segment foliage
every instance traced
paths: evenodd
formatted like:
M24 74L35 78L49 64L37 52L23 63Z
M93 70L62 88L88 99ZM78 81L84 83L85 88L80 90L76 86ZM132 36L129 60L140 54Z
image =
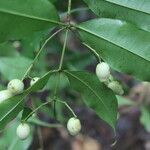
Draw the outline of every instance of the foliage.
M104 61L108 63L112 69L133 76L138 79L146 81L150 81L150 13L150 0L144 0L138 1L134 0L130 1L113 0L115 1L97 0L84 0L85 4L97 15L97 18L77 24L72 23L69 16L71 15L71 0L68 1L67 22L61 22L57 11L54 5L57 1L55 0L26 0L22 1L18 0L0 0L0 16L1 20L0 27L0 72L4 81L7 82L12 79L17 78L25 81L33 76L43 76L32 86L27 86L23 93L15 96L5 101L0 104L0 129L3 130L8 123L15 118L24 109L22 117L22 120L27 121L27 119L31 117L33 113L48 104L56 101L59 96L59 90L70 86L70 88L76 90L81 96L86 105L95 111L102 120L106 121L115 131L115 127L117 120L117 99L120 99L120 103L124 103L121 98L115 95L105 84L100 82L94 73L90 73L87 71L78 71L84 69L87 64L92 64L93 60L92 53L98 61ZM44 88L46 85L46 89L53 89L52 97L49 97L47 102L42 102L39 107L34 110L26 107L27 96ZM75 35L80 36L80 40L82 44L86 45L91 53L83 53L71 51L71 55L67 48L67 41L69 38L69 33L72 31ZM60 53L59 49L62 47L62 51L59 62L59 67L57 64L53 65L56 57L53 60L45 57L49 55L55 56L55 53ZM61 37L60 42L56 42L50 41L60 32L65 33L65 37ZM144 109L142 109L142 122L148 126L145 117L149 113ZM20 46L13 48L12 43L17 40L22 44L22 51ZM73 112L73 111L66 103L62 102L64 104ZM68 62L65 62L64 57L68 57ZM48 44L53 45L49 48L45 47ZM53 47L57 49L56 52ZM68 79L70 84L68 86Z

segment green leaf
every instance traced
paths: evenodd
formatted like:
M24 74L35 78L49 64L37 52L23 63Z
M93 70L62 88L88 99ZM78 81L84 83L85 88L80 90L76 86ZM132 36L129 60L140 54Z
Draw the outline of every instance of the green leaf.
M142 107L141 110L141 116L140 120L143 125L148 132L150 132L150 108L149 108L145 106L146 107Z
M0 104L0 111L1 109L0 118L0 130L1 130L5 127L7 123L14 119L23 108L23 105L25 97L31 93L32 92L33 92L37 91L41 89L45 86L48 81L50 76L53 72L50 71L37 81L34 85L30 87L21 94L13 97L6 100L1 103Z
M57 81L57 80L61 81L59 83L59 89L57 90L61 90L65 88L69 83L68 78L62 73L56 73L52 75L51 76L46 86L47 91L48 90L52 90L53 92L51 93L53 93L56 87Z
M0 57L11 56L18 56L19 54L15 48L8 42L0 44Z
M30 0L32 1L26 0L22 1L18 0L11 0L7 1L3 0L0 0L0 16L1 20L0 27L0 42L10 39L18 39L23 37L26 36L32 35L33 33L54 27L57 23L56 23L59 19L58 20L58 15L55 8L54 7L49 1L45 0Z
M133 0L129 1L129 0L92 0L84 0L88 5L91 10L96 14L101 17L104 17L113 18L125 20L134 24L135 24L145 30L150 31L150 1L148 0L139 0L141 1Z
M29 66L32 62L32 60L24 57L18 56L16 57L0 57L0 71L5 78L9 80L19 78L17 79L21 79L23 75L26 71Z
M52 3L54 3L58 0L47 0L50 1Z
M77 27L80 29L80 33L82 40L96 50L96 51L106 62L110 64L111 67L118 71L124 72L134 76L140 79L150 81L150 77L149 79L150 74L149 69L150 71L150 33L140 29L130 24L123 21L110 19L106 19L102 18L104 19L97 19L91 20L81 24L81 25Z
M29 36L22 39L21 42L22 48L23 50L21 52L22 55L26 57L33 58L35 57L35 55L40 48L40 47L45 41L46 40L45 37L47 37L50 32L49 30L45 30L41 32L37 32ZM54 28L50 29L51 30Z
M71 86L76 90L80 92L84 100L84 102L98 114L98 116L108 123L114 130L115 128L117 117L117 101L115 96L114 93L98 80L98 79L94 74L86 73L88 72L72 71L65 71L65 72L69 79Z
M32 109L28 107L24 107L22 114L21 120L27 119L26 118L32 111Z

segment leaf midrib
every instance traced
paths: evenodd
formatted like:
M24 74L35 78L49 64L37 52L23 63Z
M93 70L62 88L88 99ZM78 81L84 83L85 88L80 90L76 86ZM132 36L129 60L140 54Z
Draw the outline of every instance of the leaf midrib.
M143 57L143 56L133 53L135 52L130 51L124 47L121 46L116 44L113 42L101 36L96 34L96 33L90 31L80 26L78 26L79 29L93 35L106 41L107 42L108 42L116 46L121 48L122 49L127 51L132 54L136 56L139 56L140 58L145 60L146 61L150 62L150 60L146 58Z
M149 15L150 15L150 13L148 12L144 12L143 10L135 9L135 8L123 5L117 3L112 1L113 2L106 0L104 1L107 2L113 5L117 5L117 6L121 7L135 11L137 11L141 13L143 13Z
M86 83L83 80L77 77L78 77L67 71L63 71L71 75L73 77L78 80L90 89L90 91L92 91L96 97L98 97L98 99L100 99L101 102L102 102L102 103L108 112L110 116L111 116L111 113L100 97L99 96L94 90ZM114 125L113 120L112 119L110 119L111 120L112 125ZM111 118L111 117L110 117Z
M28 19L32 19L40 21L43 21L55 24L59 25L57 24L62 24L63 26L63 23L59 22L58 22L54 20L43 18L38 17L30 15L25 14L21 13L23 14L12 11L10 11L3 9L0 8L0 12L11 15L13 15L26 18Z
M0 122L4 120L3 119L13 111L20 103L24 100L25 96L22 98L21 97L21 101L20 99L17 104L8 111L0 120Z

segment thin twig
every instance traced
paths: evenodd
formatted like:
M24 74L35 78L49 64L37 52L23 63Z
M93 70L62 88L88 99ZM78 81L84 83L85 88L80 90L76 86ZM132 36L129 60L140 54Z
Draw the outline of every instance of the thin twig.
M66 47L67 42L68 32L69 30L68 29L66 30L65 39L62 52L60 62L58 71L59 70L63 69L62 68L64 58Z
M101 59L99 55L96 51L96 50L91 47L87 44L83 42L82 44L88 48L90 51L91 49L91 51L95 56L98 60L100 63L101 61Z
M56 100L57 96L58 86L60 82L60 73L59 73L56 83L54 93L54 99L53 97L54 101L54 118L57 119L56 108Z
M53 128L57 128L64 127L60 124L56 123L50 123L44 122L40 120L36 120L31 118L31 119L28 120L29 123L37 125L42 127Z
M90 9L87 7L82 7L80 8L76 8L71 10L70 13L70 14L82 11L86 11ZM66 16L68 12L64 12L64 13L59 14L61 18Z
M64 101L63 101L56 99L56 103L57 102L64 104L71 112L76 119L77 117L75 113L69 105Z
M101 63L101 59L99 55L96 51L96 50L91 47L87 44L83 42L82 43L83 45L87 47L87 48L91 50L91 51L94 55L99 63L100 61ZM70 28L70 31L75 35L78 40L80 40L80 35L79 37L78 33L75 32L75 31Z
M49 41L51 39L55 36L60 32L66 28L65 26L64 28L62 28L58 30L54 33L48 38L46 40L39 50L33 61L25 73L22 79L22 80L25 79L25 78L29 73L34 65L36 61L40 55L42 51L46 45Z
M55 100L52 100L48 101L42 104L36 108L23 120L22 121L22 122L26 122L34 113L42 107L54 101Z

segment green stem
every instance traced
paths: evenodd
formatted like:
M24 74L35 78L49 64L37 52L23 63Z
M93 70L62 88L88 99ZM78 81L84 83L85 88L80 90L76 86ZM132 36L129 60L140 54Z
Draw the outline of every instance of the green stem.
M25 73L22 79L23 81L29 73L33 67L36 61L40 55L46 45L49 41L51 39L55 36L60 32L66 28L65 26L64 28L62 28L58 30L54 33L48 38L46 40L39 50L33 61Z
M75 13L81 11L86 11L90 9L86 7L82 7L80 8L76 8L70 11L70 14ZM68 12L63 12L65 13L61 13L60 16L62 18L66 16Z
M58 100L57 98L56 102L58 102L64 104L71 112L76 119L77 117L76 115L70 106L64 101Z
M59 72L58 78L57 78L55 87L54 92L54 115L55 119L57 119L56 108L56 100L55 100L57 97L57 93L58 87L60 80L60 74Z
M64 57L65 52L66 48L67 41L68 33L69 30L67 29L65 36L65 39L64 43L61 57L59 67L58 71L59 70L63 69L62 68ZM73 1L69 0L68 3L68 9L67 13L68 23L68 29L70 25L70 18L71 6L71 2Z
M33 119L31 118L28 122L32 124L33 124L44 127L51 128L59 128L63 126L60 124L53 123L53 124L45 122L44 122L38 119Z
M67 13L69 17L71 13L71 5L72 1L70 0L68 2L68 12Z
M59 72L58 78L57 78L55 87L54 92L54 100L57 96L57 91L60 80L60 74Z
M88 48L90 51L91 49L91 51L95 56L98 60L100 63L101 61L101 59L99 55L96 51L96 50L91 47L87 44L83 42L82 44Z
M42 107L54 101L55 100L50 99L52 100L46 102L42 104L36 108L23 120L22 121L22 122L26 122L34 113Z
M64 58L66 47L67 42L68 32L69 31L68 28L65 35L65 39L62 52L60 62L58 71L59 70L63 69L62 68Z

